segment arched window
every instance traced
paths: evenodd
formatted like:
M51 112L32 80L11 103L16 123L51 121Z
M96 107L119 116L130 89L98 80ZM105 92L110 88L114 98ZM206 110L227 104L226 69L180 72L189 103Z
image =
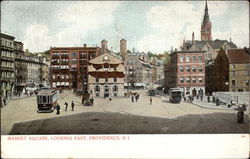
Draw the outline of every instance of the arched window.
M100 87L99 86L95 86L95 92L100 92Z
M113 91L116 92L118 91L118 87L116 85L113 87Z

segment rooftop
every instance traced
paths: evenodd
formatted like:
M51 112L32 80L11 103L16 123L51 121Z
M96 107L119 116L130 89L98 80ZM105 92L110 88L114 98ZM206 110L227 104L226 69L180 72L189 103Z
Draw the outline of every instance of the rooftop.
M227 52L230 64L239 64L250 63L250 55L246 52L248 51L249 53L249 47L248 49L244 48L246 49L229 49L228 52Z

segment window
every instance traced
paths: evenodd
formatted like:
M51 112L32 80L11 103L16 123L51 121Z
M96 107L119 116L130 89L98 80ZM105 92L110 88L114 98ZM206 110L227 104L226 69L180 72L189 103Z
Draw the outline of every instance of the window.
M192 83L196 83L196 78L194 76L192 79Z
M233 64L231 65L232 69L235 69L235 64Z
M188 83L190 83L190 78L188 76L186 79L187 84Z
M108 78L105 78L105 82L108 82Z
M99 82L99 78L96 78L96 82L98 83Z
M250 64L246 64L245 68L246 66L246 68L250 68Z
M114 86L113 89L114 92L117 92L118 91L118 87L116 86Z
M199 56L198 59L199 62L203 61L202 60L202 56Z
M182 56L180 56L180 62L183 62L184 61L184 57Z
M100 92L100 87L99 86L95 86L95 92Z
M199 78L199 83L202 83L202 78Z
M232 76L235 76L235 71L232 71Z
M76 58L77 54L74 52L70 54L72 55L71 56L72 58Z
M199 66L199 72L202 72L202 66Z
M195 72L196 72L196 66L192 66L192 71Z
M244 81L246 82L246 86L249 86L249 80Z
M196 58L196 56L192 56L192 60L194 63L197 59Z
M184 70L183 66L180 66L180 72L183 72Z
M235 86L235 80L232 80L232 86Z
M182 76L180 79L180 83L184 83L184 78Z
M186 72L190 72L190 66L186 66Z
M186 56L186 62L190 62L190 56Z
M117 82L117 78L113 78L114 82Z

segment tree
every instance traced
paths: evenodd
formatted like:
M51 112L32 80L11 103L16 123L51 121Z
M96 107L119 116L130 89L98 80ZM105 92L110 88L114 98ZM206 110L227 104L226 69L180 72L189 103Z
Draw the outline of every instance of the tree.
M170 57L169 52L166 52L165 50L164 54L165 58L164 59L164 64L169 64L170 62Z

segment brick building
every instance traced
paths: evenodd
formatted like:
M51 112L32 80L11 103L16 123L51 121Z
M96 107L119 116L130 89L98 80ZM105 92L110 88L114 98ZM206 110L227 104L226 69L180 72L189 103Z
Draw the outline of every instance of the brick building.
M180 87L185 94L190 94L190 93L195 96L197 95L199 90L202 90L204 94L205 92L205 59L204 54L205 56L205 51L175 51L170 54L170 56L171 60L169 64L165 65L165 74L167 75L165 80L167 83L168 90L169 88Z
M222 49L221 49L218 54L215 60L210 62L206 64L206 78L205 83L206 89L206 93L212 94L212 92L218 92L229 91L229 60L226 54L226 51Z
M250 54L249 56L250 49L245 48L243 49L234 49L228 50L229 68L229 81L230 91L235 92L249 92L250 88L250 83L249 85L250 79Z
M88 73L87 75L88 69L88 61L96 57L101 54L100 53L101 51L99 47L87 47L85 43L83 47L51 47L50 51L51 57L51 80L50 80L52 89L53 88L70 89L72 88L85 91L86 89L87 91L88 77Z

